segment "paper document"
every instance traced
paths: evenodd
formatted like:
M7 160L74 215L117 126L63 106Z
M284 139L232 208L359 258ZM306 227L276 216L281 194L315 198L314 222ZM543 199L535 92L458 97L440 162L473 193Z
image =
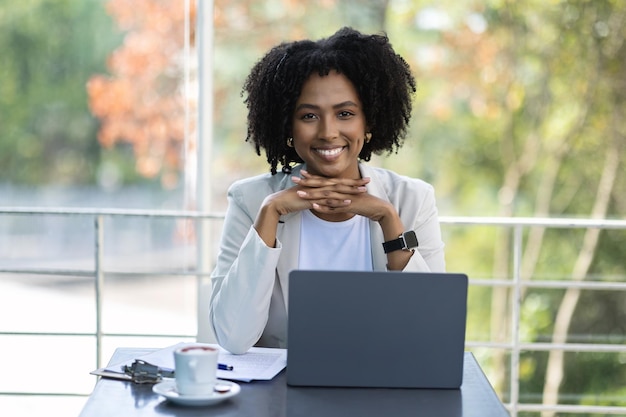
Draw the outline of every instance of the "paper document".
M235 355L230 353L216 344L209 344L219 350L218 362L224 364L232 366L233 370L229 371L217 369L217 378L247 382L254 380L270 380L286 367L287 353L286 349L252 347L249 351L241 355ZM123 373L122 369L124 365L131 365L137 358L162 368L174 369L174 357L173 352L177 349L186 345L191 345L195 343L180 343L134 358L128 361L96 370L92 374L107 376L115 376L110 373Z

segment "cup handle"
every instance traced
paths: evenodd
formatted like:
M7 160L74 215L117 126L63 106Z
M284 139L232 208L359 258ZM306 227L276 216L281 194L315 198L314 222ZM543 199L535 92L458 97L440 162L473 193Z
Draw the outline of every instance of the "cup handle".
M194 382L198 382L198 374L197 369L198 361L194 359L191 359L187 364L188 366Z

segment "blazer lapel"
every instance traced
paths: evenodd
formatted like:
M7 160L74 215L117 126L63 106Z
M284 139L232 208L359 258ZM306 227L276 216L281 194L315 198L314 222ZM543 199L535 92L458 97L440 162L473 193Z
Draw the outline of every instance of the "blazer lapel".
M376 271L383 271L387 270L387 257L382 248L382 243L384 240L384 236L381 228L378 222L370 220L370 234L371 250L373 265L373 269ZM385 201L389 201L388 195L383 187L382 183L373 170L371 170L369 166L361 164L359 166L362 177L369 177L372 181L367 185L368 193Z
M281 288L286 309L288 306L288 283L289 272L298 268L299 262L299 250L301 219L301 213L297 212L281 217L282 223L279 223L277 230L277 239L281 242L282 248L282 252L277 265L277 273Z
M297 212L281 216L277 229L277 239L281 242L282 248L282 252L277 265L277 274L286 308L288 308L288 290L289 272L298 268L299 262L299 250L301 223L301 213ZM300 176L300 170L303 169L303 165L298 165L293 168L292 174L285 178L286 183L284 184L282 189L286 189L295 186L290 177L293 176Z

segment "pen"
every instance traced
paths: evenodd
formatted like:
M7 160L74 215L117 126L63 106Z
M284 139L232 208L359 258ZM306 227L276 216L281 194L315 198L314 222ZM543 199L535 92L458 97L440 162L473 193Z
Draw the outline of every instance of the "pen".
M223 370L232 371L234 369L232 365L228 365L220 363L218 364L218 368L219 370Z

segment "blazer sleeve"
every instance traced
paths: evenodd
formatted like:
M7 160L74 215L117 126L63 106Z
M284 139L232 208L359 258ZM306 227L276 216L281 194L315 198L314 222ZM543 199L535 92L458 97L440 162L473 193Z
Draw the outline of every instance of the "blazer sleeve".
M244 353L258 341L262 334L268 319L271 298L281 246L279 241L276 248L268 247L262 240L253 226L254 216L245 204L241 187L233 186L228 191L228 207L225 218L217 264L211 275L212 289L209 312L209 320L213 328L218 343L227 350L236 354Z
M442 240L440 225L438 218L438 212L435 199L434 188L429 184L424 183L423 192L419 192L419 200L416 211L408 214L409 219L406 221L405 226L410 226L416 233L418 240L418 247L417 249L404 269L404 271L419 272L445 272L444 244Z

